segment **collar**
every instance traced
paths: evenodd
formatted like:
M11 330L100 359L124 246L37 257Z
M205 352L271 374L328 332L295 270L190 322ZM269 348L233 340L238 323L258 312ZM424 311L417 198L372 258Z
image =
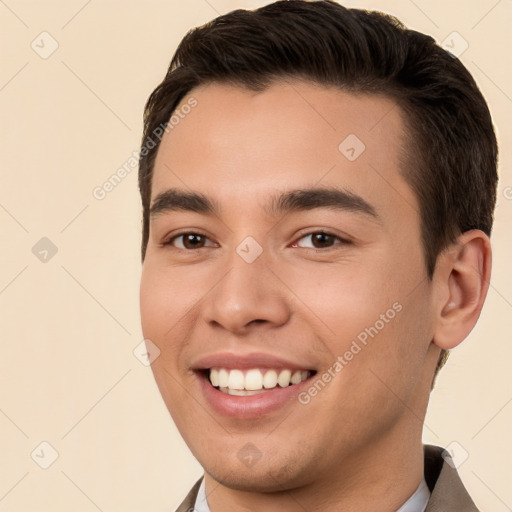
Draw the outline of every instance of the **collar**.
M413 494L406 502L403 506L399 508L397 512L425 512L430 496L430 492L424 477L417 489ZM194 512L210 512L206 497L205 482L203 477L200 485L194 507Z
M206 497L205 484L204 478L203 478L200 485L194 506L194 512L210 512Z

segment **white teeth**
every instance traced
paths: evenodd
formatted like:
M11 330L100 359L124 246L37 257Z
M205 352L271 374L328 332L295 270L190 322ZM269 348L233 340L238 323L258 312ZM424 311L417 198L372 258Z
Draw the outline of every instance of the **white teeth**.
M231 395L244 396L258 394L267 390L276 388L277 386L284 387L300 383L309 377L310 372L306 370L300 370L292 371L288 369L277 371L273 369L269 370L251 369L244 371L237 369L228 370L224 368L211 368L209 374L210 382L214 387L218 387L222 391Z
M227 387L228 385L229 378L229 374L226 369L220 369L218 373L218 386L221 387Z
M239 390L243 390L245 385L243 372L239 370L231 370L229 374L228 386L230 389Z
M219 371L216 369L211 369L210 372L210 380L213 386L215 387L219 386Z
M289 370L282 370L279 375L278 380L278 384L282 387L287 387L290 383L291 375L291 371Z
M263 378L263 385L265 389L271 389L276 387L277 385L277 372L274 370L268 370L265 374Z
M220 390L230 395L241 396L249 396L257 394L261 393L259 392L261 391L252 390L254 391L248 390L237 390L226 388L224 388Z
M248 371L245 376L245 386L244 386L246 390L261 390L263 386L263 377L260 371L256 369Z
M300 382L301 382L302 379L301 375L301 371L295 371L292 375L290 381L291 384L296 384Z

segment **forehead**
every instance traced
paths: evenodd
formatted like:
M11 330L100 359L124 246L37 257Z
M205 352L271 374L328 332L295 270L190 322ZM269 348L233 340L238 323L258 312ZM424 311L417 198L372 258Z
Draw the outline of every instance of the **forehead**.
M376 206L396 218L404 214L417 213L417 202L411 189L400 174L405 146L404 124L401 110L394 101L379 95L355 94L300 81L275 83L260 93L228 84L211 84L192 90L176 109L173 121L163 138L155 162L152 190L152 198L169 188L182 188L208 194L222 207L231 205L247 209L264 203L266 197L275 191L316 186L342 187L360 195Z

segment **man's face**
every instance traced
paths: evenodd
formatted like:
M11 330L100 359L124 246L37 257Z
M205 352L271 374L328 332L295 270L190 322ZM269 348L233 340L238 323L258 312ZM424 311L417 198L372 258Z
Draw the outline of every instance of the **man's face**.
M398 171L405 141L402 113L393 101L378 96L355 95L298 81L276 83L261 93L214 83L190 92L197 104L183 114L163 138L155 164L152 191L153 212L141 284L141 311L143 332L162 352L151 365L162 396L181 434L208 474L234 488L260 490L284 489L306 484L349 467L364 466L378 446L412 436L420 440L423 415L438 350L431 344L434 328L432 283L427 279L421 241L417 198Z

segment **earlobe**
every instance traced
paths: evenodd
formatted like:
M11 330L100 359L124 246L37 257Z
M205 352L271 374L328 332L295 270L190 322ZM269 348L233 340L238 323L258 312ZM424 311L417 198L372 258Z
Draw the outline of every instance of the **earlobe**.
M439 348L449 350L461 343L469 334L474 327L479 317L488 291L491 269L491 248L489 238L486 234L479 230L471 230L460 235L455 243L440 255L434 278L440 292L437 306L436 325L433 341Z

